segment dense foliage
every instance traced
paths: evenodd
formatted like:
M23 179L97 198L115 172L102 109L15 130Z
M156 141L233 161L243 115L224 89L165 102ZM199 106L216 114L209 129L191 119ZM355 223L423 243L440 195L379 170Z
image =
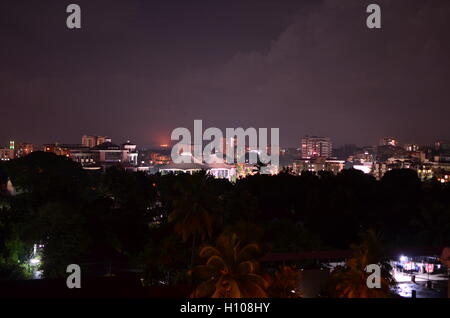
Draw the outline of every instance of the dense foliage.
M4 191L0 198L0 279L14 279L24 277L29 259L35 244L44 245L41 266L45 277L64 277L67 264L75 263L83 265L93 275L131 270L138 271L147 284L173 284L190 282L194 278L188 274L188 270L204 263L205 247L220 242L221 246L237 244L220 238L222 233L235 233L239 239L240 248L257 242L260 253L313 251L331 249L347 249L359 240L360 233L373 229L382 234L389 247L403 246L450 245L450 186L433 181L421 182L413 170L391 170L379 181L357 170L345 170L336 176L326 172L317 175L306 172L299 177L285 172L274 176L256 174L232 183L225 180L215 179L204 173L189 175L146 175L142 173L128 172L119 167L113 167L102 173L83 170L81 166L64 157L42 152L36 152L26 157L2 163L0 169L12 182L18 193L12 197ZM218 249L216 255L222 257L225 251ZM288 269L278 275L291 275ZM250 270L241 268L246 274Z

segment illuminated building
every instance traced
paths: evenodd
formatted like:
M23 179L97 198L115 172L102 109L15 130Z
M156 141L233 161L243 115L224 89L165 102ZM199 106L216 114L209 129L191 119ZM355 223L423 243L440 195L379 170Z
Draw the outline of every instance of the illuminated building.
M95 157L88 147L78 144L62 144L56 143L54 144L45 144L43 148L44 152L51 152L59 155L68 157L74 161L84 165L82 166L95 163Z
M405 144L404 146L405 150L411 152L415 152L419 151L419 146L416 144Z
M254 165L253 165L246 163L239 163L235 165L236 167L236 177L239 178L243 178L247 176L253 175L257 173L257 170Z
M92 153L88 147L81 146L79 147L74 147L69 150L69 157L74 161L79 163L83 166L94 165L96 160L94 153Z
M374 169L373 164L372 162L360 162L358 163L353 165L353 169L359 170L367 174L371 174Z
M53 144L44 144L43 147L43 151L46 152L51 152L57 155L65 156L69 157L71 148L79 147L79 145L63 144L55 143Z
M51 152L59 155L68 157L72 160L80 164L84 167L91 167L96 165L107 166L118 164L129 166L138 166L138 155L137 146L128 141L120 146L114 144L108 141L95 146L91 148L88 146L80 144L61 144L57 143L53 144L45 144L43 148L43 152ZM84 138L85 144L92 144L92 139Z
M383 162L375 162L373 165L373 167L371 173L377 180L380 180L388 170L387 164Z
M231 181L236 177L236 170L234 166L223 163L214 163L210 164L198 163L192 162L194 163L183 163L177 164L173 163L162 167L159 170L162 175L173 173L173 174L186 173L192 174L203 170L216 178L221 179L227 179Z
M110 142L106 142L99 145L97 145L90 150L94 153L95 153L97 162L106 163L122 163L124 158L124 153L125 151L121 149L121 147L117 145Z
M89 148L92 148L106 142L111 142L111 139L105 136L97 136L87 135L83 135L82 138L82 145Z
M359 151L361 152L357 152L352 156L353 160L355 160L359 161L363 163L369 162L373 162L374 160L374 156L367 151Z
M433 162L431 168L432 172L432 176L436 177L436 178L439 182L446 183L449 181L450 171L450 163L448 162Z
M0 160L4 161L7 160L11 160L15 158L15 151L14 149L6 148L0 148Z
M331 172L335 174L339 173L344 167L344 160L327 160L323 157L317 157L309 159L302 158L304 159L295 160L293 164L293 172L296 174L300 174L304 171L314 172L316 173L320 171L327 171Z
M111 142L111 138L109 138L105 136L96 136L96 144L99 145L106 142Z
M84 135L82 138L82 145L86 147L91 148L95 147L97 144L96 138L97 137L93 136Z
M120 146L113 143L109 141L107 141L96 146L90 149L90 152L94 154L95 162L103 166L108 166L118 164L125 165L138 166L138 154L136 145L128 141Z
M33 152L34 149L33 144L27 143L20 143L16 149L16 153L17 157L23 157L28 155Z
M128 140L126 143L122 144L122 149L125 150L124 154L125 154L124 158L124 162L128 162L130 164L134 166L137 166L138 164L138 156L137 145L132 143Z
M301 158L307 158L322 157L327 158L332 156L332 144L330 138L326 137L306 136L301 139L301 145L300 149L301 153Z
M439 154L441 155L434 156L434 161L437 162L442 163L446 163L450 162L450 154Z
M184 156L188 157L181 161L186 163L173 163L160 167L159 170L162 175L173 173L173 174L186 173L192 174L203 170L216 178L223 179L227 179L230 181L234 181L236 177L236 170L234 165L230 165L225 163L205 163L195 158L191 153L185 153L180 156Z
M425 162L426 160L426 156L425 152L419 151L414 151L416 152L411 152L410 155L411 158L415 159L420 162Z
M379 144L381 146L394 146L394 147L398 145L398 140L394 138L390 137L387 137L380 139Z
M166 154L159 152L152 152L149 154L150 162L151 164L160 165L165 165L170 163L171 162L171 158L170 154Z

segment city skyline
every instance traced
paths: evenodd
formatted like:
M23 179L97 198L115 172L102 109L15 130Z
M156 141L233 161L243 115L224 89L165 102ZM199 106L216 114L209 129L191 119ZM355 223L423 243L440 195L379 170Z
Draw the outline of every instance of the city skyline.
M374 145L381 136L394 136L404 142L431 144L440 139L450 139L447 130L450 109L447 104L450 96L448 89L450 47L448 40L450 3L436 0L432 4L419 1L378 1L382 9L382 29L370 31L365 24L367 2L326 0L322 1L223 1L211 3L206 1L147 2L136 0L126 2L108 1L89 2L77 1L82 10L82 29L70 30L65 27L65 5L44 1L47 5L3 1L0 16L0 35L8 48L0 51L2 61L0 93L3 119L0 140L2 144L12 139L38 144L59 141L76 142L80 133L105 134L117 141L122 136L141 145L168 143L170 132L177 127L189 127L194 119L201 119L210 127L280 127L280 143L288 147L296 147L302 135L329 136L337 146L345 144Z
M111 138L110 135L104 134L100 136L95 134L81 134L77 140L51 140L41 143L33 143L28 141L32 138L21 140L15 138L5 139L5 142L0 142L0 148L9 148L11 143L22 144L29 144L34 146L38 150L48 144L71 145L84 145L84 139L93 137L103 139L98 144L106 141L110 141L115 144L121 144L129 142L135 144L140 148L144 148L148 149L153 148L170 148L180 141L175 140L171 141L170 138L166 141L158 143L139 144L132 139L121 136L116 139ZM450 138L446 139L435 139L431 142L422 144L398 139L394 136L384 136L379 138L371 143L365 144L355 144L348 142L344 142L340 144L335 143L333 138L329 136L321 136L309 134L304 134L306 135L299 136L297 145L286 145L280 144L280 148L291 149L296 149L300 151L302 147L302 142L305 138L320 139L327 138L332 145L331 149L337 149L349 146L353 146L361 148L368 147L375 147L384 145L388 145L402 148L405 147L416 147L417 149L421 147L435 147L436 143L445 142L450 142ZM394 140L396 143L382 143L383 140Z
M450 0L116 0L32 1L0 0L0 299L4 298L15 309L29 308L46 314L46 299L66 306L59 313L79 307L64 300L79 300L129 314L142 303L144 313L215 313L298 312L307 298L324 303L311 311L317 315L324 308L362 315L367 308L345 310L338 299L352 306L352 299L361 298L367 306L371 300L413 304L416 298L450 299L450 80ZM387 307L383 307L383 317L392 312Z

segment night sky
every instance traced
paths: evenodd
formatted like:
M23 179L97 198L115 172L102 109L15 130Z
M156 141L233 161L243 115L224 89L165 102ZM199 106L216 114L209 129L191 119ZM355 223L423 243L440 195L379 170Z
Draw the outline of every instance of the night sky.
M289 0L106 0L36 1L0 0L0 146L12 139L40 144L51 142L79 143L83 134L108 135L117 143L130 139L142 146L167 142L173 129L180 126L192 128L194 119L203 119L205 127L280 127L281 145L298 147L302 134L330 136L335 144L354 143L361 145L376 144L381 136L394 136L405 142L429 144L439 139L450 139L450 1L313 0L309 1ZM382 8L382 30L371 30L366 27L366 5L377 2ZM66 6L71 3L80 4L82 12L82 30L69 30L66 26Z

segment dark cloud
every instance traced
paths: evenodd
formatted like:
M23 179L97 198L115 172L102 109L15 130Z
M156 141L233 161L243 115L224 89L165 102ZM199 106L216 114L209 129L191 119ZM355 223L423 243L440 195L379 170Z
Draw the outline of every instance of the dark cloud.
M449 138L447 128L450 114L448 85L450 78L449 52L450 4L446 1L374 1L382 6L382 30L368 30L365 25L367 1L333 0L304 2L292 1L118 1L80 2L83 12L83 30L68 31L61 25L60 4L43 6L40 14L26 10L26 4L2 3L0 33L6 44L0 51L0 96L3 117L7 119L0 131L0 140L4 142L11 138L41 143L58 140L76 143L82 133L107 134L118 140L132 138L143 145L169 138L172 129L179 126L192 126L194 119L203 119L206 126L229 127L245 126L264 127L280 127L282 143L296 147L302 134L328 135L338 143L373 144L380 136L393 135L404 141L431 143L436 139ZM6 17L5 10L12 10L13 15Z

